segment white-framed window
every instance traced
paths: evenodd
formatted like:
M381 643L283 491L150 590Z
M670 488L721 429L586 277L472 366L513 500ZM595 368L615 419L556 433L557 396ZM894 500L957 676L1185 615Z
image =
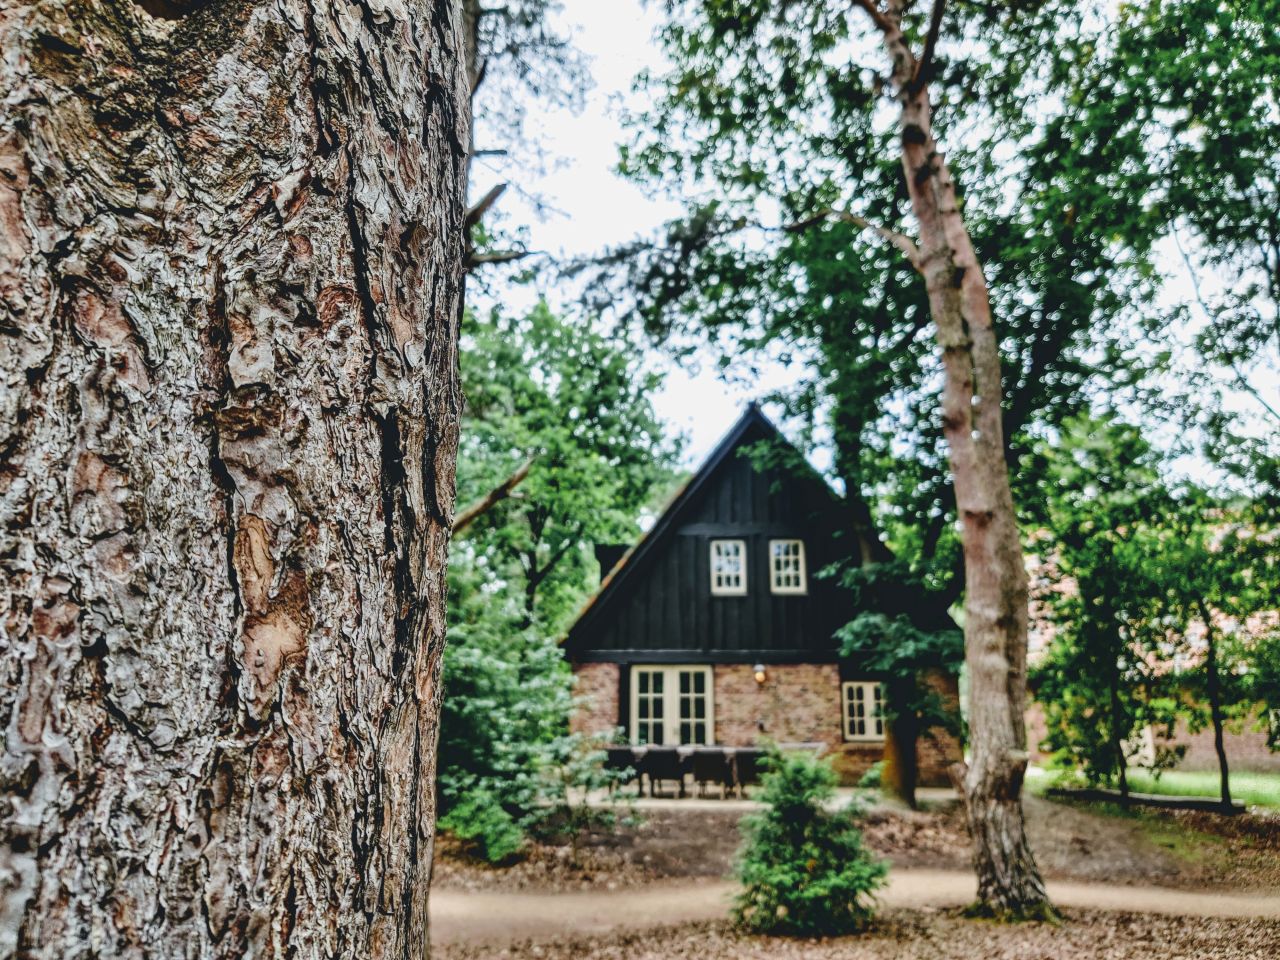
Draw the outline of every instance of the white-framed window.
M775 594L804 594L807 589L807 583L804 544L801 539L775 539L769 541L770 573L771 591Z
M630 708L632 741L636 744L668 745L709 744L714 742L714 708L712 673L710 666L635 666L631 668Z
M747 594L747 554L745 541L740 539L712 540L710 546L711 594L719 596L739 596Z
M881 683L873 681L852 681L842 683L842 702L843 736L846 741L880 741L884 739L883 696Z

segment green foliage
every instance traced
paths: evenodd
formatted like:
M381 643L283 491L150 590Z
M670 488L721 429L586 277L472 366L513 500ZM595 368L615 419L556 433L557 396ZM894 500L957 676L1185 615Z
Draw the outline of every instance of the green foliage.
M468 399L459 456L459 503L468 503L492 489L531 456L536 458L530 474L513 496L482 517L468 533L465 543L492 582L503 582L505 593L521 592L527 619L536 620L544 634L556 634L566 627L596 575L591 544L632 542L639 533L637 521L655 486L666 482L678 448L667 439L649 400L662 381L641 367L636 346L627 340L610 338L587 323L559 318L542 304L522 318L470 317L461 358L463 386Z
M1161 476L1161 457L1134 427L1113 419L1078 418L1067 423L1056 443L1038 450L1039 495L1031 518L1047 527L1043 559L1057 583L1049 604L1056 633L1044 661L1032 673L1032 684L1046 711L1049 745L1062 765L1077 768L1092 783L1112 782L1125 771L1128 741L1147 726L1169 733L1180 718L1194 731L1208 725L1215 707L1223 720L1242 716L1271 692L1267 679L1272 648L1249 630L1250 619L1273 608L1278 573L1268 512L1253 502L1223 501L1188 483L1171 484ZM1156 756L1157 769L1177 761L1176 752Z
M734 905L735 922L752 932L807 936L837 935L861 930L874 915L874 892L884 884L888 867L865 850L858 824L858 810L852 806L834 811L826 809L835 794L836 775L829 764L805 754L774 755L764 779L761 798L767 809L744 820L744 843L737 872L743 888Z
M660 41L670 67L637 80L656 105L631 120L635 135L621 155L624 175L689 197L689 212L660 238L616 251L609 276L626 278L648 329L658 334L702 332L734 360L762 353L796 364L795 386L776 398L834 447L834 469L855 511L854 529L878 552L903 561L932 609L925 629L936 632L962 589L962 568L938 405L939 368L922 281L898 253L849 223L828 221L797 232L759 228L800 221L821 208L846 209L892 229L914 233L891 117L897 107L884 88L882 44L862 12L839 0L668 0ZM1115 318L1151 294L1149 252L1158 226L1141 204L1148 183L1141 136L1116 136L1090 113L1090 96L1113 67L1103 54L1114 14L1102 3L1038 2L1013 6L965 3L950 6L931 87L940 137L963 194L965 222L986 268L1005 355L1006 433L1015 470L1035 439L1087 404L1089 384L1128 377L1124 328ZM907 33L918 41L928 10L920 4L907 10Z
M883 765L883 761L875 761L864 773L860 778L857 784L859 788L866 789L873 789L878 788L881 784Z
M540 307L519 320L469 317L462 353L463 384L469 398L458 459L459 504L478 500L532 456L536 459L527 479L454 541L449 570L449 630L439 760L439 792L443 827L456 831L487 859L510 857L514 838L564 820L570 785L589 787L603 783L599 752L568 732L573 680L557 641L598 578L592 544L632 541L655 484L665 482L674 449L665 438L647 397L657 382L639 369L631 347Z
M1250 668L1245 679L1249 697L1260 709L1260 722L1267 735L1268 746L1273 751L1280 751L1280 627L1273 626L1271 632L1259 639L1251 653L1249 661Z
M1092 784L1110 783L1124 772L1130 759L1132 738L1147 725L1171 730L1179 712L1161 662L1151 656L1152 599L1161 572L1150 563L1143 546L1147 530L1163 522L1176 503L1159 474L1160 457L1135 428L1118 420L1083 417L1066 422L1056 443L1042 445L1037 451L1038 496L1026 498L1036 506L1031 519L1047 525L1048 536L1040 539L1041 562L1050 573L1049 614L1056 632L1044 659L1032 669L1031 685L1046 712L1047 747L1055 752L1056 766L1076 769ZM1158 759L1166 765L1177 757L1167 752Z
M438 820L438 829L452 834L482 859L495 864L509 860L522 849L525 841L525 831L508 810L502 799L484 786L476 785L470 789L461 791L452 806Z
M927 619L929 613L938 609L939 603L921 602L921 579L899 560L846 569L841 581L850 588L863 612L837 631L843 657L856 657L872 675L892 678L885 704L886 717L891 721L904 713L915 717L917 730L926 731L937 726L958 735L961 721L955 709L945 704L934 687L925 681L929 672L940 670L956 675L964 659L963 635L948 618Z

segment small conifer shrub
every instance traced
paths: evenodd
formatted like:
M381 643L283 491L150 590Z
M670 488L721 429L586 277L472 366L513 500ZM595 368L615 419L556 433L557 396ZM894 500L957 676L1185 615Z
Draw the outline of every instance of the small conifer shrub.
M743 890L734 903L734 921L749 932L802 936L837 935L861 931L874 916L875 891L884 885L888 867L865 849L857 822L861 809L853 804L840 809L827 809L835 794L836 776L829 763L805 754L773 755L763 782L764 811L744 819L744 843L740 852L737 871Z

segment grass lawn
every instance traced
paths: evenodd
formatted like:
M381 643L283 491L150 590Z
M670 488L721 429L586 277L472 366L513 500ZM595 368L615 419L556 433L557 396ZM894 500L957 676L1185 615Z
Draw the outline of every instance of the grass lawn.
M1127 773L1130 789L1137 792L1165 795L1176 795L1218 797L1219 793L1219 774L1215 771L1166 771L1157 779L1145 771L1131 770ZM1233 798L1249 804L1280 808L1280 774L1262 773L1232 772L1230 776L1230 791Z

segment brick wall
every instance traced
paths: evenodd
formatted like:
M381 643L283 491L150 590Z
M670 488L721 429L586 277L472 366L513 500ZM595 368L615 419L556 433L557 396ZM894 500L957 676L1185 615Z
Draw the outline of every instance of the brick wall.
M962 758L962 750L959 740L951 734L941 730L932 730L929 736L921 737L917 750L921 784L933 786L946 786L951 784L948 768ZM959 708L959 691L957 677L934 672L928 679L929 685L938 692L946 708L958 712Z
M713 666L713 694L715 721L714 742L730 746L750 746L762 743L822 743L844 782L853 783L884 754L882 743L845 743L841 720L841 679L836 664L768 664L765 684L757 684L749 664L721 664ZM572 730L594 733L611 729L617 725L620 670L627 668L608 663L574 664L578 695L586 700L573 717ZM940 734L938 739L922 738L918 746L922 784L947 784L946 768L960 757L959 746L950 735ZM957 689L953 678L937 677L933 681L953 703Z
M1265 732L1254 729L1255 719L1250 719L1241 729L1233 730L1230 724L1224 732L1224 744L1229 770L1244 772L1280 772L1280 753L1272 753L1267 745ZM1214 735L1211 726L1192 734L1181 723L1173 743L1187 745L1187 751L1177 769L1202 771L1218 769L1218 761L1214 743Z
M614 663L593 662L572 664L576 683L574 693L579 702L571 717L570 729L574 732L594 735L611 733L618 725L621 665Z

